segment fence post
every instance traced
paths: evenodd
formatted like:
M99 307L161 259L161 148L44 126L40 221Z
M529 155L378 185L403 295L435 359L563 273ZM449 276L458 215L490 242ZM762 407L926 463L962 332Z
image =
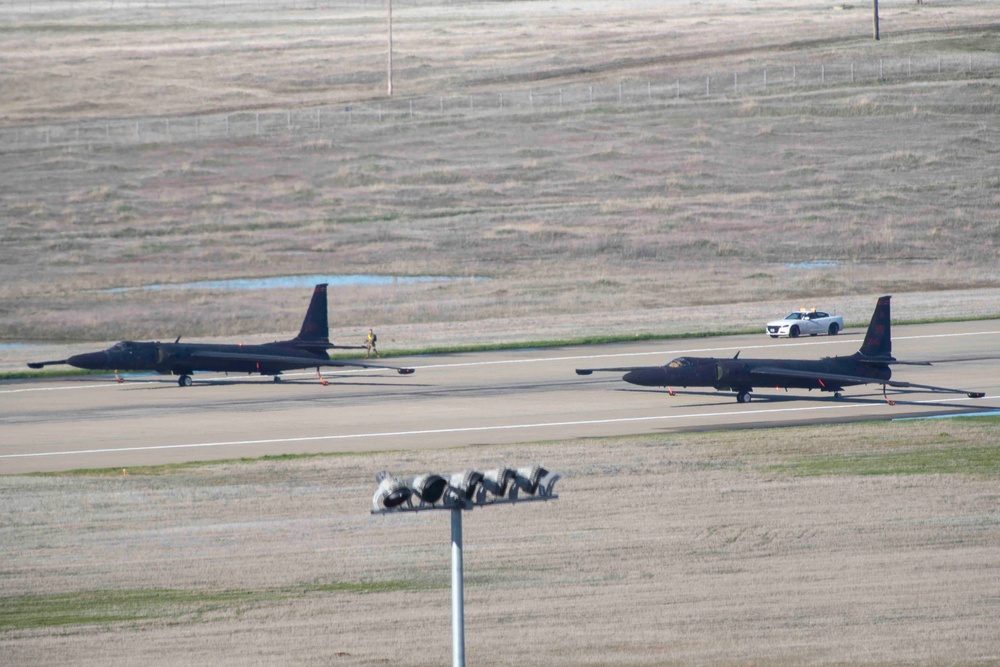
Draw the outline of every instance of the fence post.
M529 109L533 110L533 91L529 90Z
M825 64L821 64L821 84L825 84Z
M793 85L796 81L796 67L794 64L792 67L792 79Z
M851 65L851 82L854 83L855 81L855 74L854 63L852 60Z
M706 76L706 96L710 96L710 77Z
M589 85L589 100L590 104L593 104L593 85Z
M940 74L941 72L941 56L942 55L938 54L937 59L937 73Z
M767 87L767 72L766 67L763 71L763 84L765 91Z
M734 94L738 96L738 73L734 72Z
M621 80L619 83L619 91L618 98L619 104L621 104L623 100L623 83Z
M883 58L879 58L879 79L882 80L883 78Z

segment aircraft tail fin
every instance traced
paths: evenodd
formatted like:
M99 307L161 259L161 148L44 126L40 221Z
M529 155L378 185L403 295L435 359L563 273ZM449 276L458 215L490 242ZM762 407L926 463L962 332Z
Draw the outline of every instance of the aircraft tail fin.
M306 315L299 333L294 341L309 343L317 343L329 346L329 338L327 300L327 284L316 284Z
M864 358L870 358L887 361L893 360L892 355L890 313L890 304L891 296L882 296L878 300L862 345L857 355Z

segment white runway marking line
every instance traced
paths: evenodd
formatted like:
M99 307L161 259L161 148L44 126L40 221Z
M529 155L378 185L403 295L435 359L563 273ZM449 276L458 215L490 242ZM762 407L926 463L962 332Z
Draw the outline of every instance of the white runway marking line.
M574 426L588 426L648 421L663 421L690 418L721 417L818 411L859 407L864 408L889 407L882 403L862 404L846 402L832 405L791 408L781 408L700 413L556 422L433 429L352 434L340 434L252 440L111 448L0 455L0 459L28 458L125 452L259 445L358 439L383 438L527 429ZM965 402L975 400L994 399L1000 396L990 396L983 399L956 398L914 401L919 404Z

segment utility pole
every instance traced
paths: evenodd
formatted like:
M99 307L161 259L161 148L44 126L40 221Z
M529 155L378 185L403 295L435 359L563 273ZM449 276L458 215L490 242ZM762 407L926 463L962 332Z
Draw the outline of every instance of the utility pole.
M873 0L874 9L873 24L873 36L875 41L880 40L879 26L878 0Z
M387 94L390 98L392 94L392 15L391 4L392 0L387 0L387 23L388 41L387 64Z

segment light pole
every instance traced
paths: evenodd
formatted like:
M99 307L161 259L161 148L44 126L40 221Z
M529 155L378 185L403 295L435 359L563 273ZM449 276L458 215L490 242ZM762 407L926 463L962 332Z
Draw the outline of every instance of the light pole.
M376 475L377 488L372 500L373 505L372 514L383 514L432 510L449 510L451 514L452 667L465 667L463 558L462 553L462 511L479 507L558 499L553 491L555 483L562 477L562 473L552 473L537 464L529 467L514 469L504 467L483 472L468 470L446 476L430 473L407 479L398 479L383 471Z
M393 48L392 43L392 0L387 0L387 27L388 39L387 62L387 93L388 97L392 97L392 52Z

